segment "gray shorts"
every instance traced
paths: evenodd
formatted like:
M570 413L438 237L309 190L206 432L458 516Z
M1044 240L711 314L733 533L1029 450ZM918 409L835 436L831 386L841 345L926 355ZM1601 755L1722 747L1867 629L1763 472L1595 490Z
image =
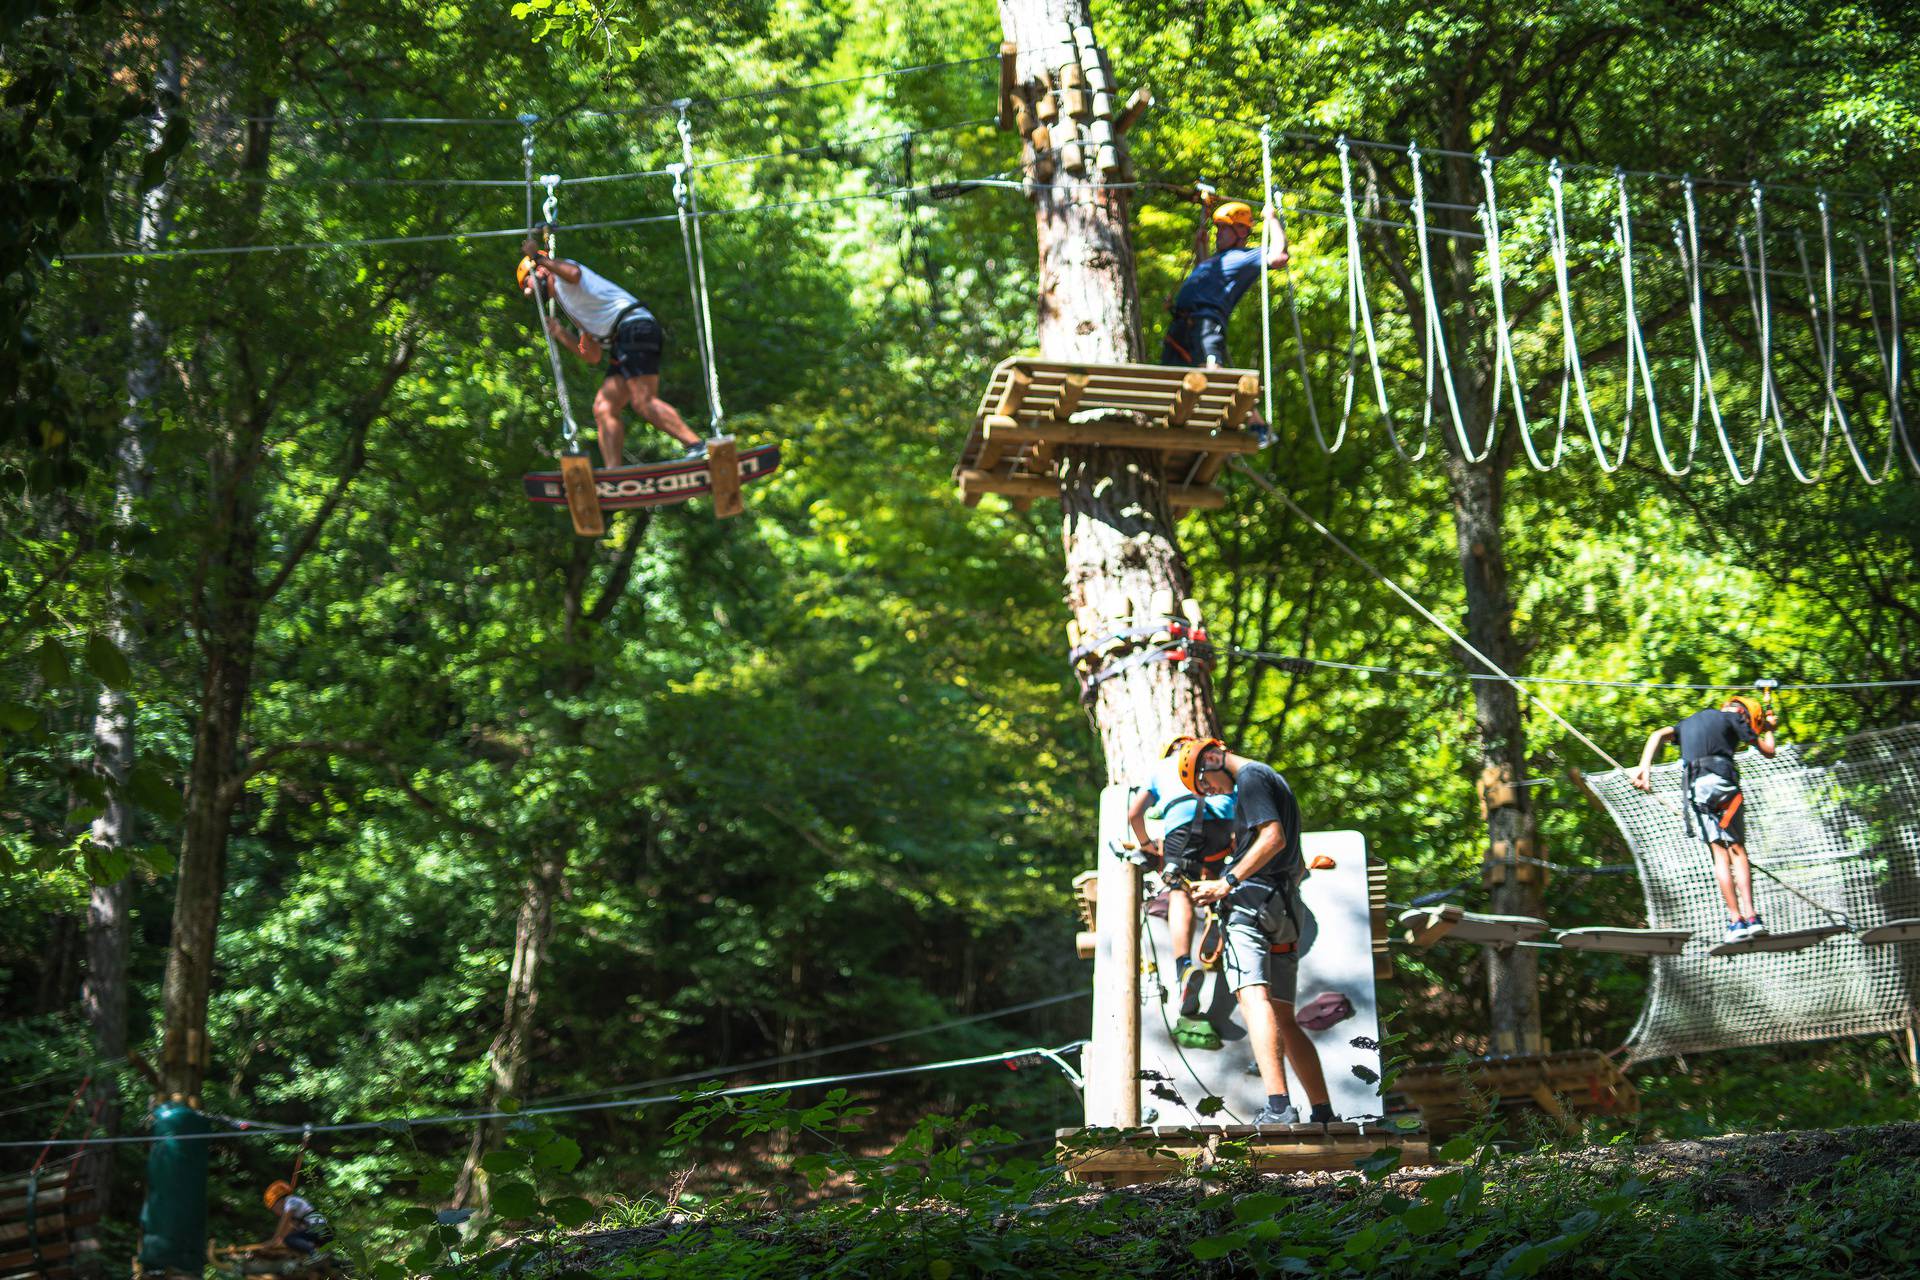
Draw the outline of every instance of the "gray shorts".
M1690 805L1693 830L1709 851L1717 844L1738 844L1744 846L1746 842L1746 830L1743 793L1738 784L1727 780L1712 772L1703 770L1693 778L1687 799Z
M1244 886L1234 892L1226 915L1223 969L1230 989L1236 993L1247 987L1264 984L1268 987L1269 998L1290 1004L1295 1000L1299 955L1297 943L1286 944L1285 950L1275 952L1272 937L1258 925L1258 909L1267 894L1263 886ZM1241 900L1249 897L1252 905L1243 905Z

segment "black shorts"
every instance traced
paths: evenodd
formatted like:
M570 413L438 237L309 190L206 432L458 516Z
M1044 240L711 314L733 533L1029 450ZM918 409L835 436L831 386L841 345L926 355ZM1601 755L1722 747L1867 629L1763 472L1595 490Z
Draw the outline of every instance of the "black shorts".
M1174 315L1164 339L1159 363L1164 366L1203 367L1210 362L1222 366L1227 364L1225 325L1223 320L1208 313L1180 312Z
M608 373L622 377L655 376L660 371L664 342L664 334L656 318L642 307L628 311L616 328L610 342L611 360Z
M1167 828L1162 838L1163 867L1193 880L1217 878L1233 844L1233 823L1227 819L1206 818L1197 824L1189 822Z

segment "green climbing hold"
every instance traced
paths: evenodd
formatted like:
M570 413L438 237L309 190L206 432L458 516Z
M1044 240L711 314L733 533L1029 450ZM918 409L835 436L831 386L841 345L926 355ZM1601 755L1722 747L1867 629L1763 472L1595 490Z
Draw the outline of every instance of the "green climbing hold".
M1173 1040L1182 1047L1204 1050L1220 1050L1223 1043L1219 1035L1210 1022L1202 1018L1181 1016L1173 1029Z

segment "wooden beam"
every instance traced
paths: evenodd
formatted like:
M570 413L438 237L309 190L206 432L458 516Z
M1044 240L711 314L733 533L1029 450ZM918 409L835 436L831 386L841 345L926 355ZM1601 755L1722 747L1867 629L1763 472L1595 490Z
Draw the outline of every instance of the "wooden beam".
M728 518L739 515L744 509L736 443L734 437L718 437L709 442L707 456L710 489L716 518Z
M1184 375L1168 415L1169 423L1176 426L1184 424L1191 416L1198 403L1200 395L1207 389L1207 376L1196 369Z
M1222 427L1239 427L1257 403L1260 391L1260 382L1258 376L1249 374L1241 377L1221 419Z
M1117 133L1124 135L1145 113L1153 104L1152 94L1147 87L1141 86L1131 95L1115 123Z
M1042 124L1051 125L1059 118L1059 105L1056 97L1051 75L1043 67L1035 79L1035 109L1037 117Z
M1013 496L1058 498L1059 483L1051 477L1002 475L981 469L963 468L958 474L962 488ZM1215 509L1225 506L1226 494L1220 490L1194 486L1168 485L1167 489L1169 504Z
M996 416L1010 418L1016 416L1025 397L1033 384L1033 375L1017 367L1010 370L1008 385L1001 397L996 410Z
M1016 67L1019 50L1017 43L1003 41L1000 46L999 106L998 128L1003 131L1012 130L1015 125L1016 114L1014 105L1016 80Z
M1083 1056L1085 1122L1090 1126L1133 1128L1141 1123L1140 987L1142 868L1106 854L1106 840L1124 837L1129 790L1124 785L1108 785L1100 796L1095 856L1101 871L1101 889L1106 908L1097 912L1094 966L1094 1003L1090 1042Z
M1090 115L1090 102L1086 91L1081 87L1069 86L1062 93L1062 106L1067 115L1077 120L1087 120Z
M1177 453L1198 452L1203 453L1246 454L1258 451L1258 442L1243 433L1212 434L1204 430L1097 422L1075 423L1043 418L1024 421L999 415L987 417L983 429L987 440L1005 445L1021 444L1084 445L1146 449Z
M1064 422L1075 412L1090 380L1089 374L1081 373L1068 374L1053 410L1052 416L1057 420Z
M565 453L560 456L561 477L569 511L576 535L595 538L605 535L605 526L591 462L584 453Z

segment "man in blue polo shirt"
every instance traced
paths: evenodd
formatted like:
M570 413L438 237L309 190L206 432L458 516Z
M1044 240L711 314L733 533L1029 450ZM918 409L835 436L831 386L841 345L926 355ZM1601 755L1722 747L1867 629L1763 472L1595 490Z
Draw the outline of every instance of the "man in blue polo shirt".
M1236 304L1258 280L1263 266L1274 270L1286 266L1290 259L1286 238L1271 204L1265 209L1263 248L1249 248L1253 221L1251 206L1236 200L1212 207L1207 219L1196 230L1193 251L1194 265L1171 304L1172 320L1165 336L1159 364L1194 367L1226 365L1226 324ZM1215 250L1208 254L1209 225L1214 236Z

